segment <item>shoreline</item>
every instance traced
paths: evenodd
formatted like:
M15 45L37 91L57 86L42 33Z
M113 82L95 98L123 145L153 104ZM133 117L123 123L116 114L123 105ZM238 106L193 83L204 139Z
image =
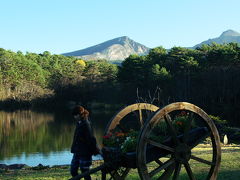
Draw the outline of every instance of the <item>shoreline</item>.
M55 168L63 168L70 167L70 162L69 164L53 165L44 165L40 163L36 166L30 166L26 164L21 164L16 163L7 165L2 163L1 165L0 163L0 170L19 170L23 169L38 170L48 169ZM222 153L233 152L239 152L240 150L240 145L236 144L231 144L223 145L222 143L221 147ZM207 153L207 152L211 150L209 150L208 145L201 145L201 146L195 149L195 152ZM96 166L101 164L105 161L102 159L94 159L96 160L92 160L92 166Z
M10 165L4 164L0 164L0 171L1 169L6 170L18 170L23 169L40 170L52 168L59 168L70 167L70 164L54 165L44 165L40 163L36 166L30 166L26 164L19 164L15 163L17 164L8 164ZM92 166L97 166L95 165L99 164L103 163L103 160L93 160L92 162Z

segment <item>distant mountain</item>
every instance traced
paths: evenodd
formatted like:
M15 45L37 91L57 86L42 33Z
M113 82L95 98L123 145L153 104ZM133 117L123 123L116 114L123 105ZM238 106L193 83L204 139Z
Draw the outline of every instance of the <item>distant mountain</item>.
M199 44L195 45L193 48L199 47L203 45L204 44L210 44L214 42L215 42L219 44L228 43L233 42L240 43L240 33L237 32L233 30L226 30L228 31L224 31L219 37L211 39L204 41Z
M112 61L113 60L123 60L132 54L144 55L148 53L150 49L150 48L147 47L141 44L134 41L128 37L127 36L123 36L123 37L116 38L102 43L88 48L71 52L62 54L68 56L73 56L88 60L104 59Z

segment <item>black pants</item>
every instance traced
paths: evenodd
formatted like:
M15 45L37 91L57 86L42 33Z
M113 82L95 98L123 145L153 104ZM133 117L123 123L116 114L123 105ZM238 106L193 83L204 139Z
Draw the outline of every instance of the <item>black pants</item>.
M74 152L73 157L71 163L71 167L70 171L73 178L74 177L78 175L78 170L80 166L80 169L82 173L83 173L87 171L89 171L90 167L92 164L92 157L90 156L80 156L79 154L75 153ZM89 175L84 177L85 180L91 180L91 176Z

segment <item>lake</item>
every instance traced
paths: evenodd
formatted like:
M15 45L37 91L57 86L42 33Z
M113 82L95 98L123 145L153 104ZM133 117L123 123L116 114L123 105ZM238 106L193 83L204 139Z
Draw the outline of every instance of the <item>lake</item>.
M44 165L61 165L70 164L72 156L70 149L75 127L75 123L69 111L51 112L53 113L45 112L40 112L28 110L18 110L20 111L10 112L0 111L0 164L26 164L30 166L35 166L40 163ZM91 112L90 117L98 144L100 145L102 141L102 137L107 123L118 110L107 111L103 109L89 111ZM98 159L102 156L94 156L93 159Z
M73 155L70 153L70 149L75 128L75 123L70 110L64 110L56 112L49 112L26 110L19 110L12 112L0 111L0 164L26 164L30 166L36 166L39 164L54 166L52 165L63 165L70 164ZM124 105L113 107L110 105L106 107L106 105L102 107L95 107L91 106L90 113L90 118L98 144L101 145L104 132L108 122ZM129 122L135 122L136 114L133 116L128 117L127 122L123 122L127 127ZM101 155L97 156L93 156L93 159L101 159ZM133 117L133 121L129 120ZM146 117L150 115L145 114ZM135 123L134 126L130 127L135 127Z

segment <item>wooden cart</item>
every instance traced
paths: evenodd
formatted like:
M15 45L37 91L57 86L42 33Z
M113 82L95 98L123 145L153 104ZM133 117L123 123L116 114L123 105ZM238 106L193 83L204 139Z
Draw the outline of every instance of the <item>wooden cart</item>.
M163 180L171 179L175 180L180 179L180 172L184 171L187 178L191 180L199 179L216 180L220 165L221 157L221 151L219 135L215 125L210 117L200 108L195 105L185 102L177 102L168 105L160 109L154 105L146 103L138 103L127 106L121 110L111 119L106 128L105 135L117 128L126 131L133 127L137 128L140 133L139 133L136 150L132 152L122 153L119 149L107 147L102 148L104 163L100 166L93 169L87 172L71 179L79 179L88 174L101 170L103 175L102 179L106 179L105 174L109 173L111 178L109 178L118 180L125 179L132 167L133 168L137 168L140 178L144 180L153 179L151 178ZM194 149L206 141L208 142L206 153L211 156L211 159L206 159ZM192 166L196 166L204 170L206 175L204 177L194 173ZM162 140L154 140L159 137ZM129 116L131 120L128 121Z

